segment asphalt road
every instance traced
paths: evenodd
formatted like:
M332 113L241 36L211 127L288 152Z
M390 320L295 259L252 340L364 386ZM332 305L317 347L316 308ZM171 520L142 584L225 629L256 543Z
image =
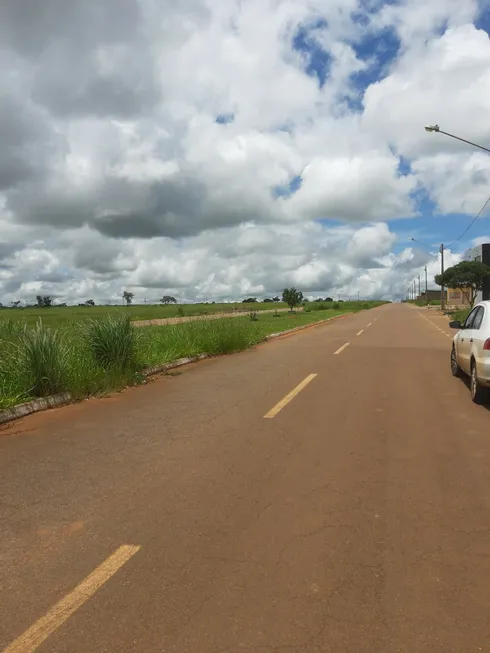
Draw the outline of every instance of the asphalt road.
M263 345L252 351L183 368L184 372L104 400L94 400L31 417L0 431L0 649L11 653L40 652L300 653L460 653L490 651L490 412L472 404L465 383L450 376L449 365L450 334L445 318L407 306L388 305Z

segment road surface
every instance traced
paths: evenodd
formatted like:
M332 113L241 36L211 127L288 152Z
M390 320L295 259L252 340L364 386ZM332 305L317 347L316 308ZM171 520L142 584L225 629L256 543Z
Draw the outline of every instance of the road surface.
M490 650L490 412L472 404L465 382L451 377L449 370L450 333L445 318L405 305L388 305L260 346L256 350L187 367L181 373L107 399L90 401L23 419L0 432L0 586L1 590L0 651L176 653L385 653L466 653Z

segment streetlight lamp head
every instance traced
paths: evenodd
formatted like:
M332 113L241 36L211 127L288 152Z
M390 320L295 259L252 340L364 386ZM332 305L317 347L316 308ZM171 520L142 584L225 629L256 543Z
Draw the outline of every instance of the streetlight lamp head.
M426 127L425 125L425 130L428 132L439 132L439 126L437 125L427 125Z

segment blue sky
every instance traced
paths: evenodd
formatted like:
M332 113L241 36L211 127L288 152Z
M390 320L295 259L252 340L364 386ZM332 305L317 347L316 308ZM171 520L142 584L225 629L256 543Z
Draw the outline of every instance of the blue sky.
M441 214L426 192L422 191L413 194L417 218L387 220L391 230L399 236L399 240L394 249L395 253L409 246L413 246L410 236L431 246L437 247L437 243L453 244L452 251L461 253L472 246L474 239L490 235L489 215L490 210L486 210L464 236L459 238L474 216L460 213ZM358 59L366 63L366 69L351 75L352 96L344 98L350 110L362 112L364 91L372 84L389 75L390 67L396 60L402 46L393 26L376 31L369 29L370 17L369 11L358 13L355 19L365 30L359 38L349 41ZM316 79L320 88L326 83L332 62L332 56L322 48L318 32L329 27L325 20L319 20L300 26L296 31L293 38L293 49L302 56L304 69L307 74ZM475 26L490 34L490 7L482 4ZM278 197L294 194L301 186L301 177L294 177L288 185L276 189ZM400 156L399 175L408 175L411 171L411 160ZM436 31L442 35L447 26L444 20ZM462 151L468 151L468 146L461 144ZM433 134L432 138L448 138ZM332 224L332 220L324 220L325 224ZM488 142L485 146L490 147Z
M127 29L136 17L126 16L119 0L101 3L104 19L69 2L60 3L59 24L45 20L45 3L34 3L29 34L17 0L1 0L12 28L0 36L0 47L9 64L0 70L5 110L0 115L8 140L0 155L0 301L29 300L37 294L52 294L67 301L120 297L122 287L148 299L166 293L189 301L196 298L234 299L241 296L275 294L287 283L315 294L328 292L357 293L387 297L404 291L408 275L418 273L423 250L411 259L414 236L436 252L441 242L459 253L490 232L490 218L480 219L457 241L490 193L490 161L484 153L440 135L424 133L423 126L429 121L478 143L490 144L490 4L484 0L477 16L473 0L276 0L272 3L213 0L203 13L201 3L162 3L138 0L138 30ZM382 260L386 269L371 264Z

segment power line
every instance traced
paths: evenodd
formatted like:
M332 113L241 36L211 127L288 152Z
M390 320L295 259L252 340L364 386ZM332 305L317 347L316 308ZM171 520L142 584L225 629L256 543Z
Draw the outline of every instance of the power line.
M462 238L476 221L481 215L490 201L490 197L489 197L484 204L478 213L467 227L460 235L458 238L457 238L448 246L445 248L449 248Z

